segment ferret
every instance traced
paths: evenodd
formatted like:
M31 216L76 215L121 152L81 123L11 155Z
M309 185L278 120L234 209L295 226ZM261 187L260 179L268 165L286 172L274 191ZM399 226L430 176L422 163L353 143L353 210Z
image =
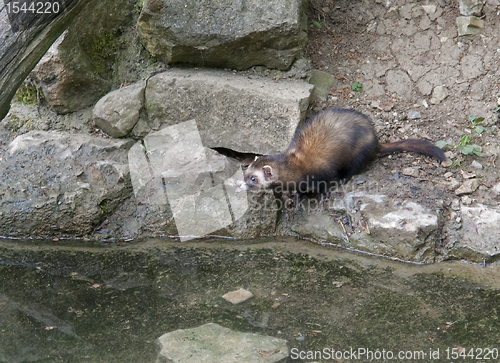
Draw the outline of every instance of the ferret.
M298 128L289 146L283 153L279 154L257 157L248 167L244 174L244 181L240 181L239 191L259 188L264 189L273 189L285 192L297 193L296 197L309 193L315 193L321 195L327 194L332 182L347 182L351 177L364 169L377 155L405 151L411 151L433 157L441 161L447 160L442 150L426 139L409 139L397 142L387 143L379 143L374 127L367 116L355 110L335 108L320 112L312 117Z

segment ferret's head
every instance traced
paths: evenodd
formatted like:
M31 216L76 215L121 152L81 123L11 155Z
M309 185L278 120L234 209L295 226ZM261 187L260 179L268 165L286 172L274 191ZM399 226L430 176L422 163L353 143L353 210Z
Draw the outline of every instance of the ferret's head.
M273 165L272 161L267 157L256 157L256 159L251 163L247 169L244 174L244 180L239 182L240 186L237 190L238 191L256 189L268 189L273 187L273 184L278 181L278 177Z

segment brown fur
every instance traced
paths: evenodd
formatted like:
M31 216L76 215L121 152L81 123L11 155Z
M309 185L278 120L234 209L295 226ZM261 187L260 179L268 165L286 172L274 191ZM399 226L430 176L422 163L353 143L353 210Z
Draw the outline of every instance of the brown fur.
M281 154L259 157L249 166L245 173L245 183L247 187L275 188L280 187L285 191L304 193L309 192L325 193L328 189L331 182L338 181L346 181L367 166L377 153L388 153L404 151L411 151L434 157L440 160L446 160L442 151L426 139L411 139L393 143L380 144L376 136L374 128L368 117L354 110L344 109L332 109L318 113L298 129L288 148Z

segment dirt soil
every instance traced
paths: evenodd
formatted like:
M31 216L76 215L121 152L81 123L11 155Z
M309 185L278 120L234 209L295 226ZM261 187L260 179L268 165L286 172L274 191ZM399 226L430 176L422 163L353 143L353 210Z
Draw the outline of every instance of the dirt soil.
M498 205L497 193L490 188L500 181L495 159L500 150L497 132L500 74L500 28L499 5L489 0L483 10L485 26L474 36L459 37L456 20L460 15L458 1L442 0L417 3L403 0L388 1L384 0L309 0L309 42L306 52L314 68L334 75L338 82L325 102L315 102L312 111L333 107L351 107L369 115L373 121L382 141L394 141L407 138L427 138L434 141L446 141L450 145L443 147L449 160L442 164L430 158L411 154L398 154L376 160L366 173L366 177L379 182L385 194L402 197L418 197L428 201L445 200L445 207L458 198L454 192L472 173L477 175L480 187L472 194L461 196L461 203L468 204L476 202ZM464 144L481 146L481 156L464 154L458 147L465 136L469 137ZM438 104L430 103L435 86L445 86L449 96ZM416 168L418 177L405 176L404 168ZM352 85L355 81L361 83L363 88L361 92L354 91ZM484 126L476 130L471 119L485 117L475 126ZM424 4L435 5L435 12L431 8L424 11ZM482 170L472 166L474 160L482 165ZM420 118L408 117L415 112L421 114Z

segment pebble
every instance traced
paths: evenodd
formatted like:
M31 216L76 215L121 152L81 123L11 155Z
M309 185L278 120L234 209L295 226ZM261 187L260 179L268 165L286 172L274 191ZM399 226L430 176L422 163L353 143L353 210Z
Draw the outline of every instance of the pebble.
M436 86L433 91L432 94L430 101L430 103L434 104L438 104L448 97L448 92L445 86Z
M449 167L453 164L453 160L450 158L448 156L446 160L441 162L441 166L444 167Z
M481 164L475 160L474 160L471 165L473 165L471 166L478 169L482 169L483 168L482 164Z
M419 167L407 167L402 170L402 174L405 175L415 177L415 178L419 176Z
M249 291L242 288L239 288L241 289L235 291L229 292L222 296L225 300L232 303L233 304L237 304L245 301L253 297L253 294Z
M469 179L477 177L475 173L470 173L463 170L460 170L460 172L462 176L465 179Z
M468 195L465 195L461 197L461 203L464 205L471 205L473 200Z
M390 102L384 102L380 104L380 109L387 112L391 111L394 105L394 103Z
M429 15L432 14L434 14L436 12L437 6L435 5L422 5L422 7L425 13Z
M412 111L414 110L410 111L409 110L408 117L410 119L420 119L421 117L421 113L417 111Z
M386 18L394 17L398 17L398 11L397 7L393 7L389 8L386 14Z
M461 16L456 19L458 31L459 36L470 35L474 35L478 33L480 29L484 27L484 20L478 18L474 16Z
M460 196L473 193L479 186L479 184L478 180L474 178L475 179L468 179L464 181L460 187L455 190L455 194L459 196Z
M460 200L458 199L454 199L451 204L451 209L455 211L458 211L460 208Z
M450 190L455 190L460 186L460 182L455 178L450 178L449 183L448 185Z
M484 5L484 1L482 0L459 0L459 4L460 14L466 16L475 16L479 17L482 16L482 12Z

